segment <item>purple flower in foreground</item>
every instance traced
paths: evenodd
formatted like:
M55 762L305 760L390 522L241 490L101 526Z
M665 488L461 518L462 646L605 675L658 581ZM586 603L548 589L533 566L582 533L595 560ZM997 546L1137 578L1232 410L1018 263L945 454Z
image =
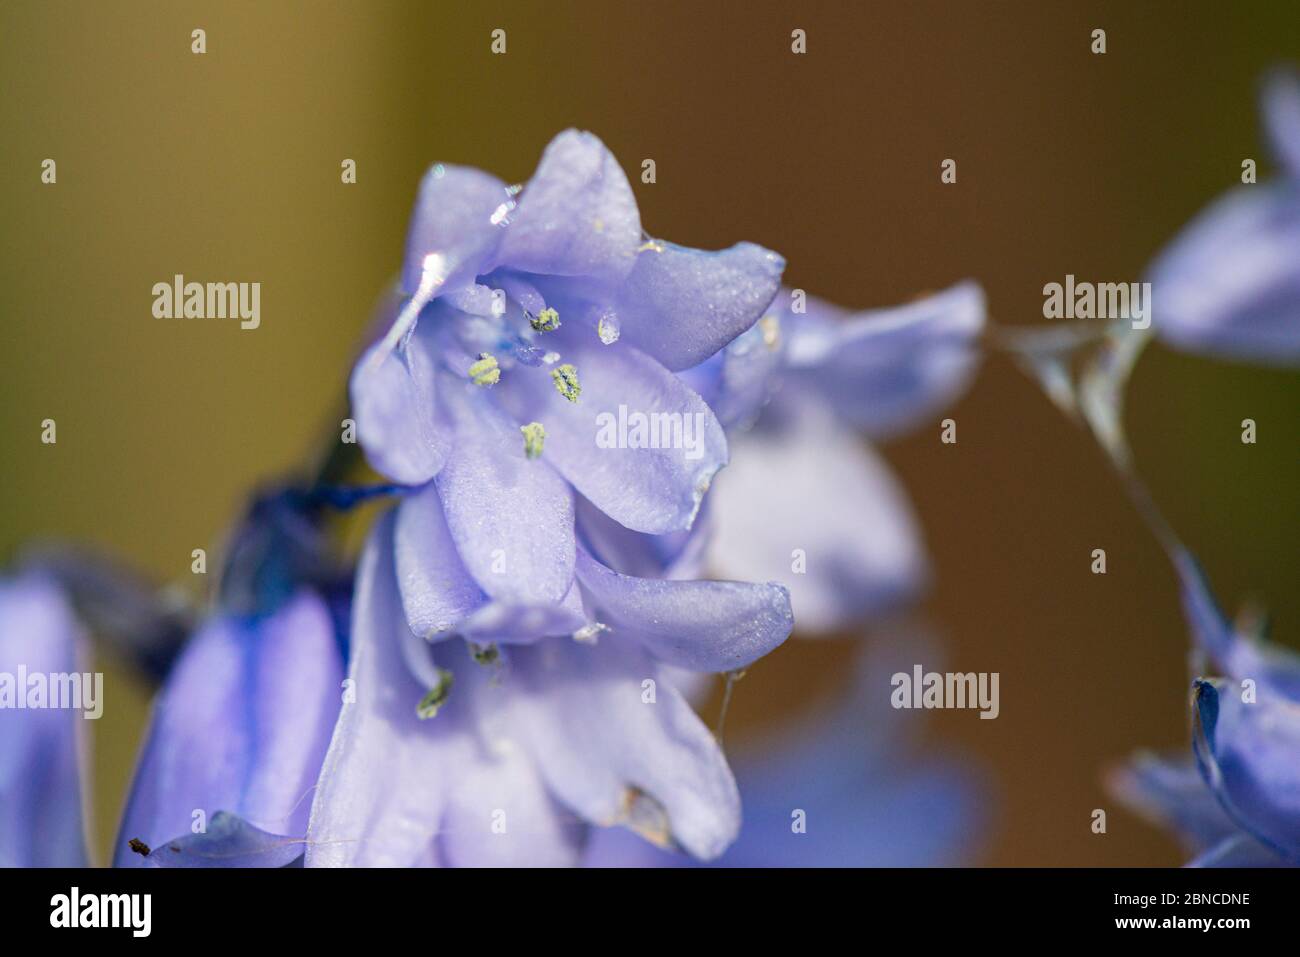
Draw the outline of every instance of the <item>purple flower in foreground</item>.
M764 321L691 376L732 434L734 461L719 477L707 503L714 538L709 551L709 568L728 578L779 581L790 589L799 630L805 633L841 628L857 617L881 614L914 597L928 579L928 563L909 501L884 462L861 438L882 439L918 426L956 398L968 385L979 363L978 341L986 318L981 287L968 281L903 306L855 313L810 298L803 313L793 312L791 295L781 294Z
M1266 82L1262 103L1265 128L1282 168L1282 176L1272 183L1240 186L1206 209L1161 253L1149 270L1153 301L1152 324L1158 336L1173 347L1187 351L1267 363L1293 364L1300 360L1300 83L1295 74L1278 72Z
M1197 678L1192 688L1193 755L1140 755L1111 781L1119 796L1145 815L1174 828L1194 855L1191 866L1279 866L1300 864L1300 655L1232 627L1219 609L1197 564L1187 552L1178 552L1174 560L1182 583L1184 608L1199 654L1211 663L1220 679Z
M181 654L156 702L116 845L114 866L282 866L302 855L311 796L338 711L341 693L342 663L330 614L321 598L304 589L268 614L218 614L201 627Z
M630 186L615 160L593 135L570 131L555 138L522 194L478 170L438 166L424 180L408 240L402 287L409 296L384 337L365 353L352 374L352 397L361 443L374 468L415 489L373 529L358 571L349 672L357 695L340 716L312 811L308 865L538 863L576 862L588 825L626 824L655 841L707 858L722 853L740 825L735 784L713 737L663 676L678 668L702 672L742 669L788 637L792 624L787 592L777 585L671 580L699 553L690 530L712 477L727 460L726 436L714 412L677 372L701 364L756 323L778 288L783 261L751 243L712 254L644 238Z
M982 824L980 775L966 764L944 758L917 759L917 714L889 707L890 676L920 658L931 662L938 652L928 641L901 635L863 643L851 686L836 701L779 732L735 751L733 762L745 802L745 821L737 842L715 863L724 866L931 866L957 864L970 857ZM676 866L684 860L633 839L622 830L598 831L583 860L589 866Z
M65 867L86 865L85 838L82 823L82 773L79 760L81 736L88 733L83 709L54 706L48 696L53 676L79 675L83 638L81 627L59 587L41 575L25 574L0 582L0 867ZM27 700L32 678L46 687L42 701Z

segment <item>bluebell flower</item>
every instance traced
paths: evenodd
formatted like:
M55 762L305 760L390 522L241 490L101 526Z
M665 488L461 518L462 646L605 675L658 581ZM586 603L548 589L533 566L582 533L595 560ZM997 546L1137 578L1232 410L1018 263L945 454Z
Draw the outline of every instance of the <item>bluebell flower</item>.
M18 695L27 695L28 686L20 677L82 674L84 634L69 602L54 582L41 574L24 573L0 582L0 867L60 867L85 866L87 859L82 813L83 772L80 759L89 731L82 709L45 707L19 707Z
M1294 73L1278 72L1267 79L1261 104L1266 132L1281 166L1281 176L1273 182L1239 186L1200 214L1155 260L1147 274L1152 286L1152 325L1157 336L1171 346L1184 351L1271 364L1294 364L1300 360L1300 82Z
M303 856L312 795L344 695L342 646L328 597L330 578L315 517L294 492L259 497L228 543L215 609L184 646L155 701L114 850L114 866L204 867L209 866L283 866Z
M268 615L219 613L202 625L185 648L157 698L115 847L114 866L280 866L303 854L312 793L344 693L341 657L328 607L314 592L304 589ZM249 847L250 835L257 837L255 855Z
M719 413L734 449L733 462L719 476L705 506L713 534L707 566L727 578L777 581L788 587L801 635L840 629L861 617L879 616L914 598L929 580L929 569L921 535L908 498L881 457L862 439L880 440L912 429L929 420L964 391L978 367L986 307L980 286L968 281L902 306L852 313L810 297L797 312L793 293L780 294L761 323L688 377Z
M1300 864L1300 655L1231 624L1222 614L1195 560L1182 549L1174 556L1182 587L1184 609L1193 637L1197 660L1216 677L1195 679L1191 692L1192 754L1176 755L1142 754L1112 779L1112 787L1121 798L1148 817L1174 828L1193 857L1192 866L1292 866Z
M705 253L645 238L630 186L614 158L593 135L571 131L556 136L522 191L477 170L438 165L424 178L408 238L400 299L385 334L359 359L350 383L359 439L372 466L413 490L373 528L357 574L349 674L358 695L341 714L313 807L307 865L534 863L575 862L588 825L625 822L650 838L713 858L731 841L740 821L734 782L715 741L663 675L742 669L785 639L792 627L787 593L777 585L667 579L698 553L692 528L708 485L729 454L717 415L678 373L702 363L755 324L778 289L783 260L749 243Z
M863 643L849 688L832 701L794 723L734 751L732 760L744 800L744 823L738 839L715 864L735 867L936 866L963 863L988 840L984 776L971 764L946 757L918 757L917 714L889 707L890 675L910 668L918 655L931 662L939 652L925 635L884 635ZM594 835L583 861L588 866L678 866L691 862L634 839L623 829L604 829Z

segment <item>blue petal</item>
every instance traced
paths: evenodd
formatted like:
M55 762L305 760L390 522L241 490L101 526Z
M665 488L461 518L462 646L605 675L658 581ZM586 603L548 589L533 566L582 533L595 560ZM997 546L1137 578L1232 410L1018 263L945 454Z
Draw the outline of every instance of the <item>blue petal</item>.
M486 596L462 564L446 521L436 486L431 484L403 500L397 509L394 540L397 573L407 622L414 633L428 639L451 635L456 624L487 601Z
M1148 820L1174 829L1189 848L1198 851L1218 844L1226 838L1240 833L1238 826L1224 811L1204 782L1194 761L1184 752L1174 756L1161 756L1144 752L1136 755L1124 767L1108 776L1107 787L1119 800Z
M357 435L368 461L375 470L401 484L418 485L428 481L443 467L450 444L450 430L437 414L435 391L435 360L427 331L418 329L410 338L405 349L394 349L384 342L375 343L366 351L353 369L350 386L353 417L357 425Z
M479 387L447 378L442 393L456 422L456 451L435 481L459 556L478 585L493 599L514 604L559 603L571 586L575 546L572 490L545 459L527 460L519 428L487 402Z
M499 387L501 399L520 422L538 421L547 429L543 460L551 463L572 485L602 511L628 528L654 535L690 528L711 478L727 460L726 438L715 416L699 396L650 357L620 342L608 347L591 340L566 339L563 359L576 367L582 391L577 403L561 397L544 369L522 369ZM601 435L615 432L622 415L665 413L678 417L683 439L676 447L601 447Z
M262 831L299 836L306 831L308 803L339 707L342 670L329 611L315 594L304 591L274 615L260 620L217 616L204 625L187 646L155 704L153 716L119 834L114 863L139 866L142 859L127 847L131 838L152 846L190 832L200 810L209 821L221 809L234 813Z
M517 730L538 762L550 790L585 821L603 825L624 824L663 846L678 846L699 859L714 859L733 841L740 824L740 803L734 780L716 740L654 663L635 643L603 635L595 646L564 639L511 649L512 714Z
M694 579L702 576L705 551L709 540L709 498L704 501L700 515L690 529L659 535L652 535L633 531L615 521L586 499L578 496L575 511L580 540L589 553L603 565L622 574L643 578Z
M509 222L498 256L500 264L517 270L546 275L590 277L608 282L618 282L632 270L641 240L641 226L635 200L625 174L604 144L591 133L569 130L557 135L546 149Z
M1198 215L1158 257L1148 272L1152 288L1152 324L1158 336L1175 348L1199 354L1271 364L1293 364L1300 360L1300 181L1283 181L1237 188Z
M493 176L473 168L436 164L423 178L408 233L401 285L408 295L415 293L421 282L427 256L439 256L443 290L454 290L472 282L475 276L489 272L504 233L500 218L494 223L494 215L510 200L504 184Z
M165 868L278 868L287 866L303 855L306 839L287 837L262 831L235 815L220 810L210 820L204 833L186 835L152 848L144 861L146 866Z
M348 678L356 699L345 701L331 740L312 805L306 866L410 866L436 862L434 842L440 825L442 801L439 742L416 716L416 705L430 688L419 683L408 667L400 644L407 633L393 566L393 516L391 512L380 518L371 530L358 566L353 606Z
M824 397L844 420L876 439L905 431L935 415L964 392L979 364L978 340L985 322L984 294L976 282L964 281L944 291L898 307L854 313L844 320L825 319L824 310L815 309L802 316L784 312L781 332L789 337L787 349L789 376L801 387Z
M672 371L683 370L706 360L753 326L762 316L778 290L785 263L779 255L752 243L742 243L721 251L701 251L658 241L647 244L637 256L636 266L616 294L614 306L622 340L648 354Z
M86 732L84 715L91 712L66 708L13 709L14 702L6 702L0 713L0 867L85 867L86 852L81 813L82 802L78 738ZM82 671L78 659L85 638L69 603L54 582L30 573L14 580L0 580L0 672L13 680L12 692L24 696L29 689L16 683L20 667L30 676L68 674Z
M721 354L681 374L684 380L699 392L715 413L726 431L749 428L758 418L779 382L777 373L783 360L783 340L778 319L770 322L765 319L729 344Z
M1230 817L1251 834L1292 860L1300 863L1300 760L1300 709L1296 703L1258 688L1258 701L1243 703L1240 688L1198 679L1193 693L1194 747L1202 775Z
M464 638L481 644L495 642L508 644L527 643L551 636L570 636L587 622L580 605L574 600L567 606L563 604L515 604L496 602L486 604L458 624L455 631Z
M575 861L585 830L553 801L527 754L500 738L506 692L497 684L495 670L472 661L459 640L427 647L405 627L392 558L392 513L376 522L359 562L353 614L353 649L348 672L357 697L344 705L321 774L311 814L306 866L557 865ZM433 718L420 720L415 709L428 688L428 672L440 667L455 676L448 699ZM412 672L412 656L425 651L423 684Z
M789 636L794 624L787 590L780 585L722 581L671 581L629 577L612 571L579 550L576 571L599 622L613 626L616 634L630 636L641 642L658 660L692 670L721 672L742 669L781 644Z

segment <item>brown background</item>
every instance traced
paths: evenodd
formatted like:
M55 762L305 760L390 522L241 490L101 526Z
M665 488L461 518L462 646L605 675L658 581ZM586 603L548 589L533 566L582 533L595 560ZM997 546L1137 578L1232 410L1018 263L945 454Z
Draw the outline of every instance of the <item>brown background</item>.
M373 298L396 269L415 182L435 159L483 166L512 181L525 179L550 136L571 124L597 132L631 172L654 157L658 184L633 183L650 233L705 248L749 238L787 255L789 283L851 306L887 305L969 275L984 283L997 322L1031 322L1041 315L1042 285L1065 276L1134 281L1151 256L1196 209L1236 181L1245 156L1270 169L1255 118L1255 80L1268 63L1300 59L1294 4L792 3L7 3L0 12L0 184L3 501L0 552L49 535L88 540L187 588L190 549L215 543L250 485L294 467L330 420ZM937 748L964 748L989 766L996 782L998 827L981 836L992 864L1174 864L1181 858L1166 836L1117 811L1104 837L1089 832L1090 809L1113 806L1100 787L1101 771L1137 746L1174 745L1184 740L1185 640L1172 573L1096 451L1007 361L994 356L957 410L959 445L940 446L936 426L887 447L921 514L939 579L925 609L951 639L953 668L1001 672L1002 717L942 713L929 740ZM1227 607L1255 595L1274 611L1276 634L1295 645L1300 621L1296 584L1298 376L1190 358L1153 348L1131 386L1129 423L1140 467L1177 528L1198 552ZM787 644L740 685L727 733L739 739L834 687L851 652L845 643ZM151 286L179 272L195 279L262 282L262 329L153 320ZM101 846L111 835L144 715L141 687L109 662L108 710L96 729ZM1109 575L1089 574L1091 548L1108 549ZM58 420L58 446L39 444L40 420ZM958 159L958 185L938 183L942 158ZM1258 420L1259 445L1241 445L1238 422ZM489 54L492 28L508 30L508 55ZM358 161L358 185L339 184L341 159ZM43 158L58 160L58 185L39 184ZM207 55L190 54L190 30L207 29ZM1108 30L1108 53L1088 52L1093 27ZM808 31L808 54L790 54L792 28Z

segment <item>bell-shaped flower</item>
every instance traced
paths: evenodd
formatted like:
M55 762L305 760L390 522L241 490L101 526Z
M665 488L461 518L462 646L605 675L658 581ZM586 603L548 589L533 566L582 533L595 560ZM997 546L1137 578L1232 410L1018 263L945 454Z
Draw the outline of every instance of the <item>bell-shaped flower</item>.
M282 866L303 855L312 793L344 693L341 656L330 611L316 593L304 588L275 610L264 614L220 613L208 620L188 642L156 700L114 852L115 866Z
M1218 677L1195 679L1190 696L1194 755L1170 756L1141 755L1111 780L1115 793L1146 816L1176 829L1193 856L1193 866L1292 866L1300 864L1300 656L1228 621L1220 610L1195 560L1183 550L1173 555L1182 586L1184 608L1199 659Z

